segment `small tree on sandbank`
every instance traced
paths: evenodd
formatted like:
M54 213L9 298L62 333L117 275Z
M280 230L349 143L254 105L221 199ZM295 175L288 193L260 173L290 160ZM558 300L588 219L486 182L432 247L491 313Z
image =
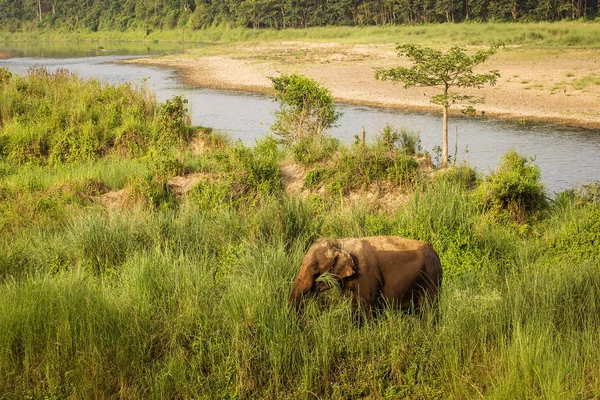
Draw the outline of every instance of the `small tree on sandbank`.
M492 44L489 49L477 51L473 56L469 56L464 48L453 46L446 53L430 48L411 44L397 45L398 57L407 56L414 64L410 67L376 68L375 78L379 80L389 80L395 83L402 82L405 88L415 87L438 87L442 92L431 98L431 102L443 106L442 162L442 167L446 167L448 163L448 110L453 104L463 102L475 103L483 102L483 98L477 98L455 92L452 88L481 88L487 84L494 86L500 74L498 70L491 70L485 73L477 74L473 72L473 67L483 63L496 52L502 43ZM472 110L472 106L467 108Z

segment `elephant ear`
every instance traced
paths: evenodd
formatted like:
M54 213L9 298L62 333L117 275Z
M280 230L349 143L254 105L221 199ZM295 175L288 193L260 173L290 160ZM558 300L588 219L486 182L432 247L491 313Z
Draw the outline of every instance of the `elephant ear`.
M337 279L342 279L350 276L354 274L356 269L354 262L350 254L346 251L341 249L336 249L336 261L334 265L331 269L331 273L335 275Z

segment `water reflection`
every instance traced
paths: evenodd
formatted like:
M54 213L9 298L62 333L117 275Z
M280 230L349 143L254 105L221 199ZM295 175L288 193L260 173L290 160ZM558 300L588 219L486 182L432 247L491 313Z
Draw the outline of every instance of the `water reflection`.
M134 55L149 55L168 51L158 46L128 50L118 53L96 52L92 55L80 55L80 51L92 51L80 49L61 59L61 52L54 52L51 56L31 56L35 50L24 50L22 54L30 56L0 60L0 67L5 67L16 73L24 74L33 65L43 64L50 70L66 68L84 78L93 77L112 84L130 83L147 85L154 90L159 101L163 101L175 95L182 95L187 98L193 124L207 126L225 132L233 139L239 139L249 144L268 133L277 104L265 96L240 92L193 88L182 84L173 70L124 64L116 64L111 62ZM465 161L482 172L489 173L497 164L502 155L512 148L524 155L534 157L542 172L542 179L550 194L584 183L600 179L600 131L546 124L522 124L480 118L472 119L455 117L450 119L450 154L454 153L456 128L458 132L457 158L459 162ZM364 125L369 141L388 124L398 128L403 127L420 133L422 147L433 154L433 148L441 143L441 116L434 113L410 113L401 111L352 105L338 105L343 114L337 127L333 129L333 135L346 143L352 142Z

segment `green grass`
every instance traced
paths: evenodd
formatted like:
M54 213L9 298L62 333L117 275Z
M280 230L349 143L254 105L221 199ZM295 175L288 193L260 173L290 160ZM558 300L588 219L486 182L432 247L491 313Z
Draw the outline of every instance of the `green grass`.
M587 76L573 80L572 85L573 89L578 90L584 90L590 86L593 85L600 85L600 77L593 75L587 75Z
M349 210L335 207L324 213L308 201L285 198L266 199L252 212L227 208L215 213L205 213L190 201L184 201L178 211L106 213L96 209L71 215L63 229L50 236L23 231L13 240L8 259L1 261L11 265L0 291L0 348L1 391L10 397L65 397L74 393L84 397L109 397L116 395L128 398L196 397L309 398L313 395L336 398L385 397L531 397L594 397L600 389L596 351L600 306L597 250L590 241L582 262L563 262L564 252L548 258L538 242L503 226L475 230L480 221L461 190L449 183L416 197L392 215L379 214L360 207ZM334 291L308 305L306 314L299 319L286 304L290 287L305 249L312 239L328 232L343 236L379 234L406 234L409 229L412 237L429 238L439 251L446 272L437 325L428 314L420 318L389 311L360 327L353 322L348 302ZM567 222L553 215L538 228L546 244L559 240ZM18 247L19 256L10 255Z
M296 40L304 41L383 44L388 43L408 43L444 47L448 45L448 38L452 38L452 44L462 46L479 46L502 40L507 45L534 47L552 47L596 48L600 47L600 27L595 22L545 22L541 23L472 23L394 26L350 27L317 27L305 29L290 29L282 30L231 28L226 26L198 30L180 29L165 31L154 31L148 35L143 31L113 32L87 32L75 33L53 32L19 33L14 34L0 33L0 40L9 41L54 41L69 40L101 42L117 41L172 42L190 43L211 42L268 41Z
M483 177L465 165L437 173L433 180L416 175L409 185L381 166L381 160L413 159L392 142L338 148L338 161L307 163L307 167L340 171L336 181L351 188L351 178L369 168L371 181L404 187L409 196L404 204L384 211L371 208L359 199L347 204L338 192L291 197L282 190L281 162L294 158L269 137L252 147L227 143L218 137L202 133L210 148L199 154L188 153L182 163L187 172L204 172L208 177L180 199L171 194L162 171L145 158L109 151L92 160L18 163L4 148L0 155L0 392L3 398L263 398L267 399L356 398L594 398L600 396L600 360L597 355L600 322L600 203L597 184L560 194L554 202L545 202L534 165L526 158L510 152L497 172ZM333 289L308 303L304 315L297 315L286 299L306 249L319 237L346 237L394 234L427 241L438 251L445 274L438 308L419 316L388 310L360 325L353 318L350 301ZM117 208L106 208L97 197L122 188L141 201Z

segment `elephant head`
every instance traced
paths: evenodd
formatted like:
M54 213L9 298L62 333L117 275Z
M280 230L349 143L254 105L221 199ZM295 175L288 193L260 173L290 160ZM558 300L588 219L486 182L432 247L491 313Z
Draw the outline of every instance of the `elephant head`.
M336 245L335 241L331 240L321 240L311 246L303 259L299 273L292 288L289 300L300 310L303 298L310 294L317 294L329 288L328 284L321 282L317 282L318 277L327 272L333 275L333 277L339 281L352 275L355 273L355 264L350 254Z

